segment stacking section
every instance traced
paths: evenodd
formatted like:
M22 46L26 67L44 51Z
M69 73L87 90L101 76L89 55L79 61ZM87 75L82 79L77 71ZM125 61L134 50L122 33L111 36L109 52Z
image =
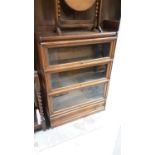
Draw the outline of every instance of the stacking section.
M103 36L95 37L90 36L86 38L71 39L67 37L59 40L54 40L43 41L38 44L38 54L40 62L40 73L42 80L45 93L45 97L47 101L46 108L49 118L51 127L55 127L78 118L83 117L88 115L105 109L106 100L107 96L110 77L114 54L116 41L116 35L107 35L107 33L105 37L103 33Z

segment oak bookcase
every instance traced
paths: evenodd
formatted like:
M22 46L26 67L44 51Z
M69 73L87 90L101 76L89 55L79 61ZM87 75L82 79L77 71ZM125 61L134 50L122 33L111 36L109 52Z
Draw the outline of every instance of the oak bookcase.
M47 115L47 118L51 127L55 127L65 123L91 114L105 109L108 92L110 77L114 57L117 38L118 27L120 18L120 0L91 0L92 4L90 5L87 0L83 6L79 6L72 0L47 0L46 2L42 0L35 0L35 62L41 83L44 110ZM92 18L89 14L95 15Z

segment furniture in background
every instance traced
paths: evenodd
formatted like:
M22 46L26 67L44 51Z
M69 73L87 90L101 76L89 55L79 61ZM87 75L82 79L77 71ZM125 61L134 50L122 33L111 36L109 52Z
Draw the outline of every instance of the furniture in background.
M34 73L34 130L36 131L41 129L45 130L46 128L46 123L43 109L42 100L41 93L40 84L37 72L36 70Z

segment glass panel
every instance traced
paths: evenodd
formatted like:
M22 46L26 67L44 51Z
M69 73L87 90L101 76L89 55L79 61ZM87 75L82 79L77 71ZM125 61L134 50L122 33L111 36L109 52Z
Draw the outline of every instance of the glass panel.
M51 98L53 105L53 109L54 111L61 110L61 109L71 107L77 105L85 104L85 102L91 101L95 101L95 100L103 98L104 90L104 84L102 84L98 85L89 87L76 90L69 92L56 96L51 97Z
M67 86L73 84L85 82L87 81L100 79L105 77L106 76L107 64L104 65L87 68L71 71L69 71L57 73L51 74L49 75L50 77L51 84L52 88L58 88Z
M49 65L53 65L57 64L68 63L83 60L95 59L98 58L107 57L109 56L110 44L111 43L105 43L101 44L88 45L80 46L68 47L50 48L48 50L48 61Z

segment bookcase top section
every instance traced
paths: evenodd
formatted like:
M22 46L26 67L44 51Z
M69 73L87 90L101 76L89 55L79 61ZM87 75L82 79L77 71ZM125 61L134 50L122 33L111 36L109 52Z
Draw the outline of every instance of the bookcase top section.
M51 32L41 32L37 34L37 40L40 42L58 41L65 40L80 39L91 39L96 38L116 36L117 34L117 32L115 31L107 31L99 32L83 31L78 32L74 31L75 32L68 31L70 32L65 32L61 34L63 35L58 35L57 33Z

